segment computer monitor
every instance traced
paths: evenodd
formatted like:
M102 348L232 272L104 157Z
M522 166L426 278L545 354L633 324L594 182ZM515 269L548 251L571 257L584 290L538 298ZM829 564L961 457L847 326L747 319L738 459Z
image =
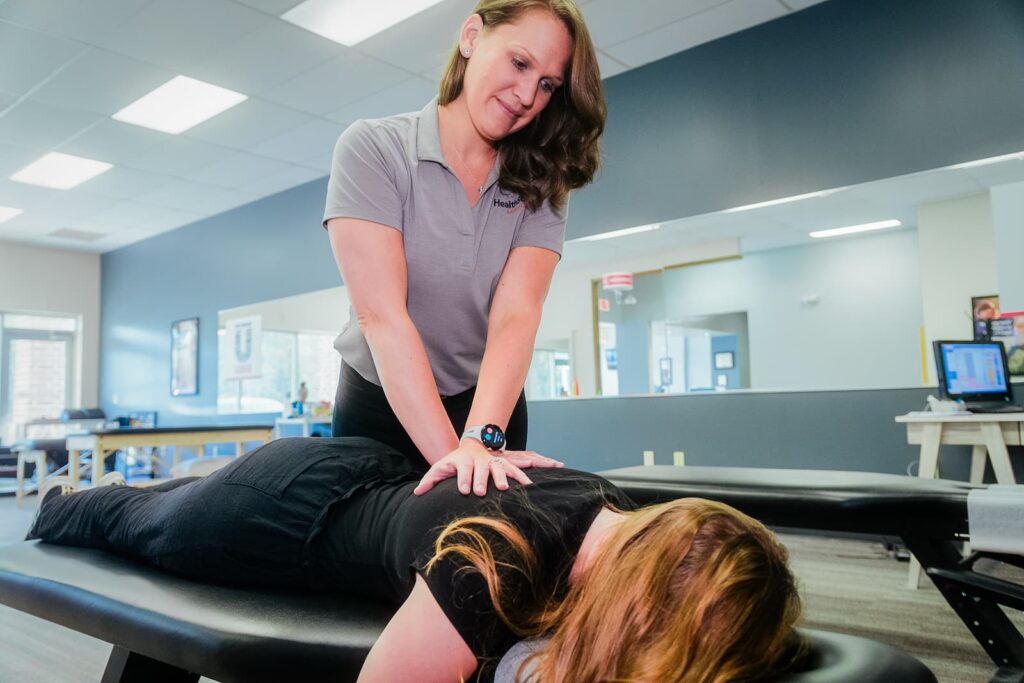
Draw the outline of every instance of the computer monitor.
M939 389L943 397L953 400L959 399L968 402L1012 402L1012 391L1008 376L1005 348L1001 342L973 341L934 341L934 352L939 378Z

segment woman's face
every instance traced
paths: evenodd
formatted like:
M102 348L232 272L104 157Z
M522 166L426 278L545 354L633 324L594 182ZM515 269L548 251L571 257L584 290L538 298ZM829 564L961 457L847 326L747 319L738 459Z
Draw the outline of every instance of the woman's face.
M480 30L479 15L472 16L464 27L459 46L464 50L468 47L472 52L468 61L462 93L475 129L485 139L493 143L523 128L539 114L549 102L554 91L563 85L563 78L573 50L572 38L563 22L546 11L535 10L525 13L518 21ZM476 31L469 30L475 23L478 27Z

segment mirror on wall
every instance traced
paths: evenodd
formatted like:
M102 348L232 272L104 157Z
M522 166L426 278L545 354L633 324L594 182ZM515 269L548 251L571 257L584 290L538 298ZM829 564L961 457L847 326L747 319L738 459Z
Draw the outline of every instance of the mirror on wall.
M293 402L301 399L307 410L333 402L340 370L340 357L333 347L333 341L349 318L349 299L344 286L218 311L218 414L252 413L291 413Z
M1024 158L1017 155L990 159L645 226L611 239L584 238L567 242L546 306L544 334L573 340L568 350L570 396L617 396L751 390L845 390L917 387L936 383L931 339L973 339L972 298L1001 293L1004 311L1024 310L1024 293L1011 277L1019 268L1000 246L1014 243L1024 216ZM629 274L629 287L608 284L607 275ZM572 306L588 308L585 317L569 313ZM580 296L589 286L591 297Z

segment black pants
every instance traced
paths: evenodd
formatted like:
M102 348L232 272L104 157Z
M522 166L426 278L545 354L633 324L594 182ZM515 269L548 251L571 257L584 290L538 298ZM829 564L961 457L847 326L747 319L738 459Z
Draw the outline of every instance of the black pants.
M419 478L400 453L367 439L288 439L273 440L205 478L180 478L152 488L104 486L53 499L43 507L26 540L39 539L55 544L95 548L139 560L173 573L211 581L297 587L321 587L314 540L325 529L329 508L361 489L381 483L416 482Z
M342 362L332 421L332 436L363 436L380 441L407 455L416 466L426 469L427 464L423 456L416 447L389 404L383 388L365 379L349 366ZM524 391L520 394L506 429L507 448L511 450L526 450L528 421L526 397ZM440 399L457 434L461 435L465 429L476 388L472 387L464 392Z

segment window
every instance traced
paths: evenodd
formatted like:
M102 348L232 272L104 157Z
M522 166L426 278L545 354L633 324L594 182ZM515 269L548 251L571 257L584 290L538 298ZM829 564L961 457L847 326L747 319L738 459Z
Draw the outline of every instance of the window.
M308 391L307 402L333 401L340 371L340 357L333 347L334 334L309 332L287 332L263 330L261 345L261 377L239 381L223 379L223 371L219 372L218 413L283 413L291 402L298 399L300 383L305 382ZM219 358L228 358L224 333L222 329L218 333Z
M37 418L55 418L74 401L73 397L75 336L78 326L77 318L49 316L0 313L0 442L10 443L18 437L18 426Z

